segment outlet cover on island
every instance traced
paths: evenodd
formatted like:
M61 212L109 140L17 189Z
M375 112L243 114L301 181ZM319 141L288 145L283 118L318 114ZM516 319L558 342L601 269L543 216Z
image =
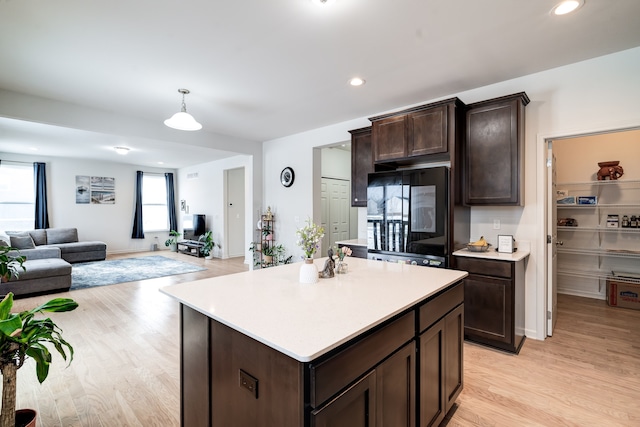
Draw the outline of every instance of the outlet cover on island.
M500 229L500 220L498 219L494 219L493 222L493 229L497 230Z

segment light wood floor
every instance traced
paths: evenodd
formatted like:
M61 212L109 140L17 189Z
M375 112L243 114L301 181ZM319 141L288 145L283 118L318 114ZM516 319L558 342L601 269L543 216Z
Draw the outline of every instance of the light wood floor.
M39 412L38 426L42 427L65 426L146 426L170 427L179 425L179 381L178 304L157 290L162 286L248 270L242 259L207 260L161 251L162 255L207 266L207 271L57 294L74 298L81 306L72 313L55 313L50 316L63 328L65 337L76 349L75 359L69 367L56 355L49 377L43 385L38 384L32 364L18 371L18 406L34 408ZM465 386L447 426L640 426L640 311L611 308L603 301L559 295L559 318L554 336L544 341L527 340L517 357L465 342ZM26 309L50 299L51 295L16 300L15 310ZM150 253L120 255L116 257L142 256Z

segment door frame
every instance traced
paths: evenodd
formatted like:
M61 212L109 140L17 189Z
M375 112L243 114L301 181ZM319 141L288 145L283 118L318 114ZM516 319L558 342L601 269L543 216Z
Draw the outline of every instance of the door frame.
M558 140L612 133L640 129L640 123L619 124L591 129L560 131L547 134L538 134L536 139L537 183L543 185L537 185L537 194L535 198L539 201L537 219L538 241L536 247L537 258L536 275L541 286L536 287L536 307L538 307L536 315L536 328L538 339L545 339L548 333L547 314L549 308L549 286L548 279L549 275L548 254L549 246L547 242L548 224L548 212L549 206L553 201L550 189L551 184L547 176L547 170L548 144ZM553 150L553 144L550 149Z

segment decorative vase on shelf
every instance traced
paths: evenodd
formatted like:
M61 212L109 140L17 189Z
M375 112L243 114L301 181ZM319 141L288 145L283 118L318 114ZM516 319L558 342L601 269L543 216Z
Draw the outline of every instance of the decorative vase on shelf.
M312 258L306 258L302 264L300 268L299 275L299 282L305 284L313 284L319 282L319 274L318 269L314 263Z
M338 260L336 264L336 273L339 274L346 274L348 271L348 265L346 262L339 260Z

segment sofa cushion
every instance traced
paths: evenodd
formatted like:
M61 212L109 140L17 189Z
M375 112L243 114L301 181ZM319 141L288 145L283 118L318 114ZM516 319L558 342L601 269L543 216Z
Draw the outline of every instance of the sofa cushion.
M61 252L59 248L51 246L38 246L33 249L25 249L9 252L13 256L24 256L27 260L31 260L51 258L61 258Z
M24 235L14 235L10 236L10 242L11 246L17 249L35 249L35 244L32 238L28 233Z
M32 238L36 246L45 245L47 244L47 237L46 230L44 229L37 229L33 230L27 231Z
M78 242L78 236L76 228L50 228L46 230L46 240L49 245L55 244L70 243Z
M106 243L99 241L82 241L84 242L62 243L58 244L54 244L48 245L59 248L63 254L68 253L88 252L93 251L106 251Z
M70 275L72 270L71 264L59 258L48 258L50 259L29 260L24 263L25 271L20 271L17 280L14 276L11 281L19 280L38 279L57 276Z

